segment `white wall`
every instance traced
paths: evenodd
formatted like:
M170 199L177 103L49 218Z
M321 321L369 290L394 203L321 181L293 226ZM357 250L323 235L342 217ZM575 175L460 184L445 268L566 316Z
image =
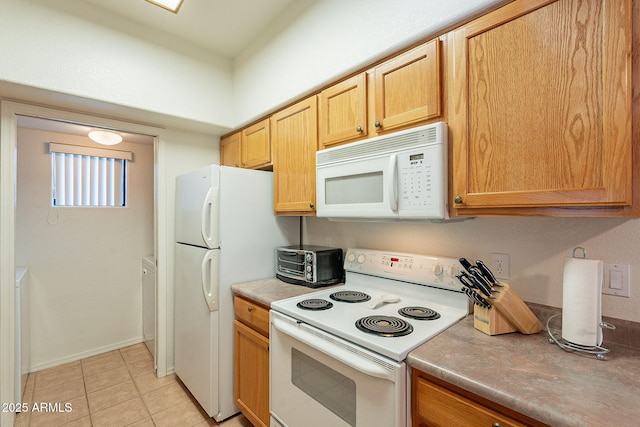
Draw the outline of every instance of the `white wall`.
M305 243L334 246L345 248L356 247L455 257L465 257L471 260L481 259L490 265L491 252L510 254L511 278L505 281L513 287L523 300L555 307L562 307L562 286L564 259L572 256L573 248L580 246L587 250L589 258L602 260L606 262L630 265L631 289L631 298L603 295L602 303L603 315L615 318L640 322L640 259L637 254L640 243L640 219L486 217L471 219L461 222L412 224L335 222L320 218L307 218L305 222Z
M438 33L470 16L503 3L506 0L454 0L442 1L406 0L399 1L379 0L331 0L313 1L307 0L298 2L272 26L272 32L257 39L255 43L234 60L234 80L235 124L246 123L287 102L378 59L420 39Z
M28 266L30 274L31 352L32 371L91 354L141 341L142 325L141 261L143 256L154 253L154 147L149 144L120 144L116 149L132 151L134 158L128 165L128 205L124 208L51 208L51 159L48 153L48 142L98 146L86 137L18 128L18 164L16 226L16 264Z
M231 64L229 60L193 48L187 45L165 47L149 41L153 31L112 15L84 1L74 0L41 1L36 0L2 0L0 7L0 51L3 59L0 63L0 80L87 98L225 127L232 127Z
M164 136L167 142L165 150L160 154L165 160L164 180L167 184L163 194L167 204L157 208L164 210L164 219L166 226L166 247L160 249L166 251L167 265L158 267L165 269L165 275L168 281L164 303L166 306L167 320L166 324L167 362L168 373L173 372L174 366L174 310L173 306L174 294L174 266L173 268L175 233L174 227L175 219L175 178L180 175L210 164L219 164L219 137L213 137L206 135L173 130L168 130Z

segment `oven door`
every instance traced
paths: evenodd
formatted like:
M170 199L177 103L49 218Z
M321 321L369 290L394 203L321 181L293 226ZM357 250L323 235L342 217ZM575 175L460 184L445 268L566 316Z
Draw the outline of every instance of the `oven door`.
M270 357L270 407L272 418L272 426L297 427L301 426L310 427L342 426L361 427L405 427L407 414L406 367L404 362L395 362L310 326L271 310Z

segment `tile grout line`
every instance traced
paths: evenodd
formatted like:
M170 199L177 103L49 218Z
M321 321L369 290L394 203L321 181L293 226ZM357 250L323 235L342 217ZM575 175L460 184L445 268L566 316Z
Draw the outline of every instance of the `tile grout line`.
M81 370L85 396L87 407L89 418L90 425L93 426L93 418L91 409L89 405L89 401L87 387L86 382L85 371L83 361L86 359L81 359L80 362L80 368Z
M119 353L123 360L127 369L127 371L135 389L138 397L141 401L153 425L155 426L155 422L145 401L144 400L133 375L122 352L122 349L119 349ZM134 423L140 421L140 420L134 421Z
M89 395L114 386L126 383L124 381L94 390L90 393L88 392L87 383L88 378L106 371L94 368L92 359L90 367L88 360L94 357L87 358L78 360L81 376L85 401L87 406L87 414L73 420L65 421L72 423L76 423L83 419L88 422L89 425L94 426L98 420L95 417L96 413L113 407L123 403L138 399L142 402L145 412L140 419L131 422L126 425L134 424L145 420L149 420L153 426L158 426L154 418L146 401L144 400L141 388L147 380L142 378L140 385L136 382L136 377L148 374L145 365L147 355L139 349L130 350L130 346L123 349L117 349L116 353L125 366L127 375L127 381L132 381L135 392L135 395L129 399L106 408L102 408L96 411L91 408ZM36 394L36 384L41 383L43 379L47 379L43 385L49 384L49 387L55 387L59 384L50 385L47 378L39 378L38 371L28 374L33 376L31 387L28 394L23 395L24 399L30 401L34 399ZM188 398L184 401L191 401L205 418L208 418L192 396L180 381L176 378L176 382L181 389L185 392ZM24 420L18 425L30 427L33 422L30 411L29 411ZM180 403L172 403L167 407L157 412L160 413L172 407L182 404L182 400ZM169 385L167 384L162 386L148 391L150 393ZM203 421L198 421L193 425L199 425ZM88 376L88 368L93 374ZM208 425L218 425L209 423ZM64 380L61 384L65 384Z

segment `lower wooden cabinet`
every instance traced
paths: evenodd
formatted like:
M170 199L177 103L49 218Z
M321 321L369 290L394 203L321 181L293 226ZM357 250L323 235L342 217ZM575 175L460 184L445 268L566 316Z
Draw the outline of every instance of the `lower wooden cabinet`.
M500 406L480 397L443 382L422 372L414 370L412 376L412 419L414 427L482 426L489 427L526 426L543 426L546 425L509 409Z
M234 301L234 308L237 320L234 321L235 397L236 405L251 423L255 426L269 426L269 361L268 310L248 300L235 296Z

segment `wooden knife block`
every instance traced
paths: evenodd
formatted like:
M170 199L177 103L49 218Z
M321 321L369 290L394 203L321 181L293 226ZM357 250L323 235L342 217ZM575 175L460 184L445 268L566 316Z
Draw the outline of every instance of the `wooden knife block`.
M517 332L517 329L512 325L502 316L498 310L485 308L478 305L474 305L474 327L488 335L496 335Z
M484 308L477 305L474 306L474 327L479 330L489 335L495 335L516 332L520 332L524 334L532 334L537 333L542 329L542 325L540 321L520 298L515 291L512 290L508 284L503 283L504 287L495 287L498 292L493 294L496 298L487 300L494 306L490 309Z

